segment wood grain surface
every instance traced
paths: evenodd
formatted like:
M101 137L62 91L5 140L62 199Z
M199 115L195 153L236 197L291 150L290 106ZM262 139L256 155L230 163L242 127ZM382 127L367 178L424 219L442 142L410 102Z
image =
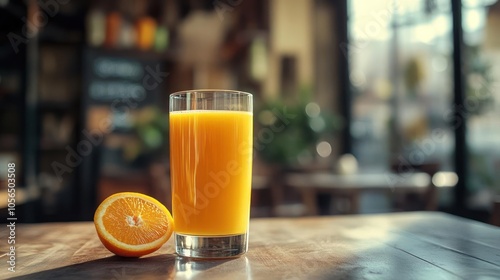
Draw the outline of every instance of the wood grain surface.
M437 212L414 212L394 214L273 219L255 219L251 221L249 252L241 258L224 260L194 260L177 257L174 253L173 238L156 253L136 259L128 259L115 256L103 247L97 237L93 224L89 222L18 225L16 229L16 272L8 272L6 263L7 233L3 229L1 234L0 278L27 279L480 279L500 279L500 228Z

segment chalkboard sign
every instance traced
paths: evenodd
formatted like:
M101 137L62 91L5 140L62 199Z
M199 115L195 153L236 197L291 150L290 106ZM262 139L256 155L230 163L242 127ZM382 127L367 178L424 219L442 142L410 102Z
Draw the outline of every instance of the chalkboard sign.
M133 51L125 51L85 48L83 52L83 78L82 119L84 124L78 144L72 152L71 160L80 159L81 165L78 183L80 187L79 197L82 204L87 206L89 201L95 201L101 191L103 178L119 178L126 181L135 180L145 174L148 167L160 153L155 153L145 148L137 150L137 143L145 147L142 142L146 137L148 141L155 140L166 147L168 143L163 137L167 136L166 131L155 130L151 135L151 119L157 120L158 116L163 121L163 115L167 116L168 104L165 99L168 94L167 77L171 60L163 55ZM147 118L146 125L133 123L139 119L143 121ZM95 209L95 205L84 210L90 212ZM160 112L151 118L151 112ZM131 155L131 151L135 151L136 155Z
M168 75L164 61L154 56L144 56L139 53L110 51L99 49L85 49L84 54L84 72L83 87L84 91L83 110L86 115L86 126L93 125L88 123L92 116L87 116L97 110L101 112L100 117L107 115L112 122L113 131L125 131L130 128L130 116L134 111L147 106L153 106L163 110L160 106L167 106L161 103L160 95L166 95L166 79Z

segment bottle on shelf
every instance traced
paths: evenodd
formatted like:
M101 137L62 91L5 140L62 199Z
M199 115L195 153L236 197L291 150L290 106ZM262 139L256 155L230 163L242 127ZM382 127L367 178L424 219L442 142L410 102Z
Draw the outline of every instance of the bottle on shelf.
M151 49L155 41L156 30L157 28L157 23L155 19L149 16L145 16L140 18L136 21L137 39L137 48L141 50L147 50Z
M86 20L87 36L86 40L88 45L94 47L100 47L104 44L106 37L106 15L102 9L97 7L92 9L91 9L87 15Z
M106 31L105 46L108 48L115 48L118 46L118 42L122 21L122 15L118 12L111 12L107 14L106 19Z

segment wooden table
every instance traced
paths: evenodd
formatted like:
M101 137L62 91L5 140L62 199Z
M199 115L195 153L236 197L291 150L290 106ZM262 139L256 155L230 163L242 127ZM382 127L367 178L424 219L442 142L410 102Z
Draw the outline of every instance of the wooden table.
M5 254L0 259L0 278L29 279L223 279L480 279L500 279L500 228L437 212L414 212L408 213L375 215L261 219L251 220L249 251L244 257L224 260L193 260L176 257L171 240L156 253L137 259L127 259L114 256L101 245L91 222L22 225L16 228L16 273L7 271ZM6 241L5 230L2 230L1 243ZM0 250L7 248L4 242Z
M285 179L285 183L301 192L303 201L307 209L308 215L317 215L319 211L316 199L318 193L326 193L338 196L346 197L350 203L350 214L359 214L359 202L361 193L367 191L382 191L388 194L414 192L423 194L428 193L426 210L435 210L437 203L437 192L433 189L432 178L427 173L419 172L395 174L390 173L362 174L342 175L324 172L316 173L292 173L287 175ZM440 187L451 187L455 185L440 185ZM450 172L440 172L445 174Z

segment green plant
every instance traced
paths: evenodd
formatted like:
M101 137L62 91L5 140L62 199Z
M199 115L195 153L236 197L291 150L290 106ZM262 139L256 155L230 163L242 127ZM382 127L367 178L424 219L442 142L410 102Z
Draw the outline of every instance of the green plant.
M469 106L468 113L474 115L482 115L486 110L491 110L494 103L494 98L492 94L492 85L494 81L491 72L492 67L491 62L484 58L481 54L481 48L478 46L470 46L466 48L466 55L468 64L467 71L467 82L466 95L468 104L474 104L474 106Z
M157 107L145 107L144 109L138 110L132 119L132 131L134 135L134 140L128 141L124 148L124 156L126 160L133 161L142 156L153 157L166 154L169 146L168 129L168 115L162 112Z
M333 138L334 134L341 126L341 119L335 115L322 110L318 104L312 101L312 95L309 90L303 89L295 100L290 99L278 98L265 102L260 106L255 115L256 117L257 128L255 134L256 147L260 157L264 161L271 164L277 164L285 166L292 166L297 164L300 157L306 157L313 158L316 153L315 149L318 142L322 139L329 139ZM281 117L286 114L289 118L285 120Z

